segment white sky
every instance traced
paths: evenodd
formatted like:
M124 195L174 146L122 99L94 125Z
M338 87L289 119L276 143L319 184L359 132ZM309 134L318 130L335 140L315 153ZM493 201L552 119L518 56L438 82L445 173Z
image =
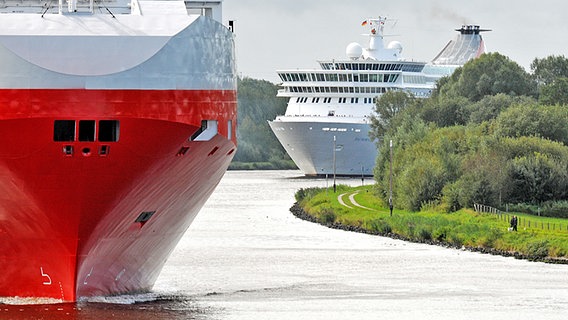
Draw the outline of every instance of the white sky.
M363 34L368 30L360 24L366 18L384 16L396 21L396 26L384 32L396 35L386 39L387 43L392 40L400 41L403 46L403 57L407 59L429 61L458 33L454 30L464 24L476 24L493 31L482 33L488 51L501 53L518 63L528 71L530 64L536 57L541 58L551 55L568 55L568 0L544 0L538 1L518 0L372 0L223 0L223 18L226 25L230 19L235 21L237 65L239 75L279 83L276 69L317 68L316 60L338 58L345 58L345 47L352 42L357 42L367 48L367 39Z

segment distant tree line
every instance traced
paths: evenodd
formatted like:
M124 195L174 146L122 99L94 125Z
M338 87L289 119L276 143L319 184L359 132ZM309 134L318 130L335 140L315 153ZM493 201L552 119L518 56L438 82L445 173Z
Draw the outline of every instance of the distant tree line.
M503 208L507 205L529 208L543 208L543 214L568 217L568 60L562 55L533 60L530 73L508 58L498 53L490 53L469 62L449 76L441 79L430 99L419 99L404 91L389 91L378 99L372 119L371 137L378 139L379 154L374 173L382 197L387 200L389 193L390 168L389 143L393 140L393 196L395 207L413 210L436 207L449 212L478 203Z
M276 97L278 86L264 80L258 80L245 77L238 79L238 93L237 136L238 148L232 163L229 169L285 169L296 168L293 162L289 157L271 130L268 124L267 120L274 120L277 115L281 115L285 113L287 103L286 99Z

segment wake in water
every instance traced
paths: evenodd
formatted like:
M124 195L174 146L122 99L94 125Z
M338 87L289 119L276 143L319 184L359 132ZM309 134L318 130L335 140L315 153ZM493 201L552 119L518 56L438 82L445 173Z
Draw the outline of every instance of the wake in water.
M192 298L181 294L169 295L151 292L138 294L102 297L85 298L76 303L62 303L54 299L36 299L15 297L11 298L0 298L0 319L40 319L51 320L70 319L97 320L101 319L144 320L170 319L174 320L189 319L211 319L211 316L217 313L211 308L203 307Z

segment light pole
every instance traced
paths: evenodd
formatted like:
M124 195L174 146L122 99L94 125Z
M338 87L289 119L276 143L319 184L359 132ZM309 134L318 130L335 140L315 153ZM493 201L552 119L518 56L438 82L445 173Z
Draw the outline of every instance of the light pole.
M392 216L393 209L392 190L392 167L393 147L393 142L394 141L390 140L390 168L389 187L389 202L390 216Z
M333 139L333 186L334 194L336 191L336 137L334 134Z

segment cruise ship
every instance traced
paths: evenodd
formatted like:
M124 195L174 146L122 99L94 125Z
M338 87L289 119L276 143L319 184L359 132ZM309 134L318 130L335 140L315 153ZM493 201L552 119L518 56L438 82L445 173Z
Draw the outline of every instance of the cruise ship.
M346 59L339 59L319 61L320 69L294 69L277 71L282 83L277 96L289 98L286 113L269 122L271 129L299 169L307 176L341 175L346 176L371 176L377 155L377 144L369 138L370 119L377 97L390 90L404 90L420 98L430 97L438 79L451 73L466 62L479 56L486 51L480 32L484 30L475 25L465 25L455 31L459 33L456 39L450 41L430 63L405 60L402 56L402 44L396 40L384 45L384 31L387 21L386 17L363 20L362 26L368 29L369 43L367 49L356 43L351 43L346 47Z
M0 0L0 303L71 302L89 297L145 292L151 289L168 257L224 174L236 150L237 89L234 38L229 26L222 25L222 0L195 1L191 0L58 0Z

